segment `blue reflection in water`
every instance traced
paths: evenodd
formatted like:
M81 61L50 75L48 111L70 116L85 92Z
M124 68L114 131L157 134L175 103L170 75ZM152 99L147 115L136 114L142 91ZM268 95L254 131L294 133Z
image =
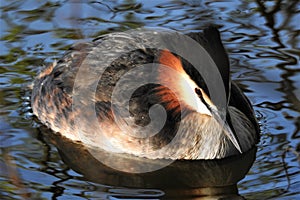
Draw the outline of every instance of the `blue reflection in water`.
M158 26L186 32L199 30L207 24L213 23L221 26L222 36L232 64L232 76L240 85L254 104L261 125L262 135L255 161L247 176L238 183L239 193L246 198L257 199L277 198L296 199L300 194L299 152L300 114L299 27L298 23L300 6L298 1L231 1L227 2L209 1L204 2L194 1L99 1L86 2L66 1L11 1L3 0L0 6L1 15L0 24L1 35L0 46L0 142L1 150L0 195L2 199L57 199L107 199L128 198L127 194L147 196L149 191L144 191L125 188L114 187L93 182L89 182L87 178L69 168L61 158L56 147L41 134L35 123L28 119L28 109L23 97L29 95L25 86L31 82L36 74L46 65L58 59L70 45L78 41L91 39L105 33L126 30L144 26ZM163 191L153 189L149 195L158 199Z

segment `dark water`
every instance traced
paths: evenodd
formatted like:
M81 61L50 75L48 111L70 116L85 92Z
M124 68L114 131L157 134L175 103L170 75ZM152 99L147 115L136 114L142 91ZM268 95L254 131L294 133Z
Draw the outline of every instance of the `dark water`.
M58 59L70 45L81 40L87 40L108 32L123 31L145 26L157 26L185 32L197 30L210 23L218 25L232 64L232 76L242 87L253 103L261 126L261 141L258 146L255 162L245 178L238 182L238 193L247 199L300 199L300 66L299 62L300 50L300 2L295 0L277 1L165 1L77 1L1 0L0 77L0 132L1 150L0 195L2 199L124 199L131 197L154 199L160 198L169 192L163 187L134 189L117 184L123 182L112 174L103 179L118 183L113 186L92 177L97 177L97 169L92 169L95 164L84 154L80 157L71 150L59 153L56 146L65 144L45 136L31 117L28 99L29 93L26 86L44 66ZM136 186L142 179L137 176L124 176ZM196 170L187 174L183 171L184 180L194 180ZM179 182L165 175L169 179L164 183ZM73 166L72 159L79 163L79 167ZM179 164L180 169L187 166ZM85 173L84 167L91 171ZM177 187L173 192L183 188ZM225 192L233 188L225 188Z

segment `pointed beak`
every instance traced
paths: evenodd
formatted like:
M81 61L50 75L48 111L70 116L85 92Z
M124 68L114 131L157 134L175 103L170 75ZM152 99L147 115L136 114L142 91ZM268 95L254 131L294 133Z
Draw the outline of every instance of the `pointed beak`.
M224 125L225 131L224 131L229 140L232 142L235 147L241 154L243 153L241 149L240 145L237 138L234 133L233 133L231 129L227 123L224 123Z
M221 118L217 110L213 109L212 111L215 118L219 123L219 124L223 126L224 133L227 137L232 143L235 147L241 154L243 153L241 149L241 147L238 141L238 139L234 133L234 131L230 126L225 120Z

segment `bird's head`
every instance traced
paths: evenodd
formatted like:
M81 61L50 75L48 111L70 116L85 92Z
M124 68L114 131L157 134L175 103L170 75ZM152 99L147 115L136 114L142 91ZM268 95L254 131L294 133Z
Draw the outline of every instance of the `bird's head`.
M241 152L240 146L232 128L230 127L226 121L226 117L223 120L221 116L226 116L226 114L222 113L226 108L221 110L216 106L207 93L202 87L197 84L195 80L188 74L183 66L181 59L177 56L167 50L161 50L159 58L159 62L160 66L158 70L158 78L161 85L157 90L157 94L162 102L165 106L167 110L172 110L173 113L186 113L180 117L192 120L192 124L200 123L205 119L214 119L223 129L222 131L235 147L235 148ZM207 129L208 131L212 127L202 127L201 130ZM189 130L195 132L195 126L190 128L194 130ZM213 132L205 131L205 132L210 134L214 134ZM194 117L189 117L188 115L192 116Z

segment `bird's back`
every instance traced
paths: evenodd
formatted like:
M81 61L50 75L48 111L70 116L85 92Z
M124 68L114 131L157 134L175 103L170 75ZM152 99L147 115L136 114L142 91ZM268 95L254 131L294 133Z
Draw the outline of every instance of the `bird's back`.
M98 38L91 42L77 44L70 48L61 59L41 72L35 80L32 95L32 105L33 111L40 121L51 129L73 140L81 140L86 137L90 143L97 144L110 151L115 146L121 149L128 147L130 153L140 151L139 155L147 157L147 151L154 151L163 147L171 142L180 128L180 122L193 112L189 109L183 109L175 98L170 98L173 91L163 90L174 106L170 108L168 101L162 102L161 86L157 80L160 72L154 68L160 61L160 57L165 46L172 48L172 43L178 43L179 36L172 32L172 38L167 32L158 39L151 31L142 36L124 33L109 34ZM208 28L202 33L191 33L187 35L204 47L216 64L221 76L225 91L226 98L225 110L234 115L230 123L240 123L240 119L246 120L249 130L246 134L251 144L246 144L243 150L247 150L258 141L258 127L251 104L235 84L231 85L228 57L221 42L219 32L214 28ZM179 56L185 72L201 88L209 95L209 89L201 74L184 58ZM150 109L158 104L162 105L167 113L161 113L165 121L158 132L155 126L148 126L153 119L149 113ZM129 122L141 130L145 127L149 129L146 135L130 135L131 140L124 136L116 137L117 133L123 135L118 126L127 126ZM180 147L175 145L170 151L156 157L197 159L197 152L202 151L193 147L195 155L177 155L176 152L180 152ZM230 146L230 139L227 144L221 144L215 147L215 153L200 156L200 158L219 158L233 154L224 152L218 154L218 148ZM195 140L194 147L199 147L200 135L196 133L181 139L183 146L188 139ZM199 122L192 119L185 124L192 126L183 128L187 131L192 131L193 125ZM231 126L239 131L244 131L239 125ZM183 43L181 51L190 47ZM128 113L124 112L123 107L128 107ZM150 136L151 131L158 133ZM123 119L129 119L124 125ZM126 149L116 152L126 152ZM100 132L101 138L96 137ZM241 137L244 133L236 134ZM209 122L210 126L213 126L213 122ZM112 143L110 137L115 138ZM230 111L233 106L235 111ZM220 136L219 140L225 140ZM158 126L161 121L157 120Z

